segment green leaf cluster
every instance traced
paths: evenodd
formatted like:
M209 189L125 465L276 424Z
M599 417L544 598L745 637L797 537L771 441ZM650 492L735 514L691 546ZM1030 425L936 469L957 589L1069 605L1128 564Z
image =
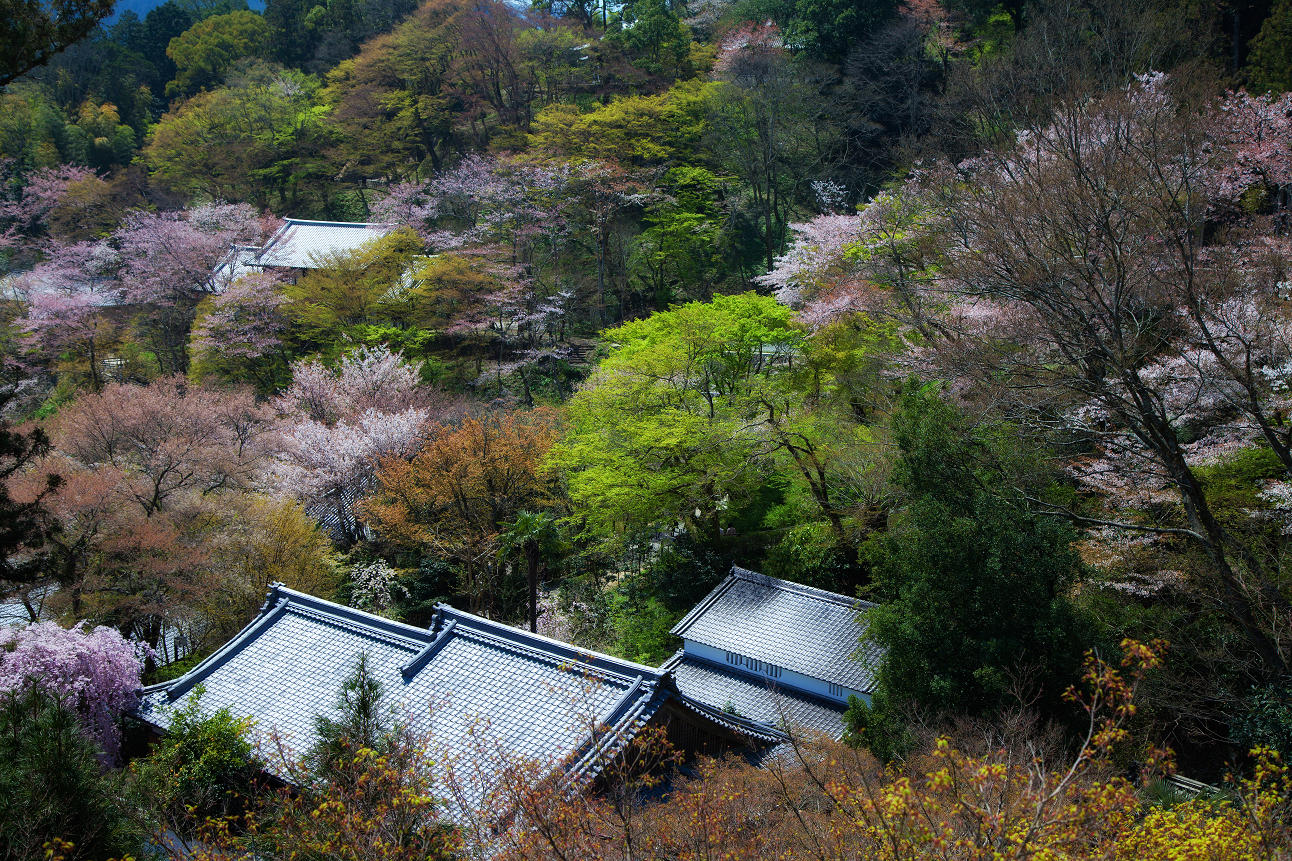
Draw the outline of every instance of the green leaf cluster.
M802 334L791 321L791 311L770 298L749 294L716 297L712 303L693 302L604 332L613 350L568 405L569 433L553 454L553 463L567 473L571 498L592 534L609 538L627 527L684 525L693 531L722 529L725 511L750 494L764 478L758 464L767 453L765 441L755 429L762 408L758 394L775 372L776 360L788 360L802 344Z
M867 611L868 634L886 650L872 706L858 702L850 712L852 735L883 756L898 754L904 741L902 716L911 710L930 716L989 714L1009 704L1034 703L1052 714L1060 707L1060 694L1072 683L1089 638L1068 594L1083 572L1082 563L1071 545L1075 534L1063 521L1035 513L994 464L985 437L930 389L908 391L894 425L894 436L901 453L894 479L905 494L905 505L892 517L889 529L864 547L873 568L873 596L881 605Z
M260 14L242 10L206 18L170 41L166 54L176 65L176 78L166 87L168 95L187 94L218 84L236 60L249 57L269 57L271 29Z
M132 768L137 790L147 796L147 807L176 816L194 812L202 815L223 814L239 808L250 795L251 782L260 767L248 736L252 723L249 719L235 717L226 707L209 712L201 706L203 689L199 685L182 706L171 711L168 730L158 741L147 758L136 763Z

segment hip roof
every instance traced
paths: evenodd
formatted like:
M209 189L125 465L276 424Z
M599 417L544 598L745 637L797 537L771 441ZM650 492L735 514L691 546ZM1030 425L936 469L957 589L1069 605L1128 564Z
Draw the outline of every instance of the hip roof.
M325 266L332 257L353 252L365 244L386 235L395 228L391 224L314 221L288 218L259 253L254 262L256 266L305 269Z
M875 605L858 599L733 567L730 574L671 630L674 635L718 649L740 654L814 678L866 693L872 692L883 651L867 637L865 610Z

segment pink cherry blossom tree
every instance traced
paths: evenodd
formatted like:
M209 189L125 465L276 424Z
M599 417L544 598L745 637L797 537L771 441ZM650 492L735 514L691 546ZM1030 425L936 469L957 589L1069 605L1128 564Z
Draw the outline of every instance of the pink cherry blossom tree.
M31 683L61 699L80 714L85 731L100 745L108 762L115 762L120 750L119 719L137 705L143 662L148 647L127 640L115 629L104 627L89 628L83 622L68 630L52 622L42 622L19 629L0 630L0 692L16 691Z
M367 411L394 412L427 405L432 392L420 382L421 364L405 362L401 355L383 346L360 346L344 357L335 371L316 359L300 359L292 364L293 382L276 401L279 411L288 415L302 415L310 420L332 425L343 419L352 419Z
M974 336L984 349L966 349L967 339L951 341L960 374L980 380L977 394L1041 431L1061 428L1095 452L1074 462L1083 482L1113 496L1123 487L1140 498L1162 487L1175 505L1114 510L1104 517L1056 508L1083 525L1144 531L1187 541L1206 559L1207 591L1244 637L1257 674L1286 674L1291 640L1280 621L1292 613L1278 573L1216 510L1198 468L1209 458L1224 458L1260 439L1292 470L1281 414L1287 382L1286 314L1279 296L1284 280L1281 253L1266 258L1256 246L1234 238L1260 226L1238 223L1215 239L1207 223L1217 210L1215 170L1226 158L1239 159L1206 106L1179 102L1165 77L1152 73L1098 99L1061 104L1050 123L1020 131L1016 143L957 166L932 168L924 178L942 242L935 280L949 295L1019 311L1007 325Z
M120 250L122 265L121 279L126 301L136 304L171 304L218 290L213 274L215 266L235 244L261 244L266 231L257 211L245 204L211 203L183 211L159 212L138 212L128 216L112 240Z
M856 214L827 214L818 216L809 222L788 225L794 239L786 252L778 257L772 270L756 279L758 283L773 290L776 298L784 304L799 308L823 292L831 293L850 267L846 252L861 240L861 221Z
M94 172L87 168L71 165L61 165L54 168L42 168L31 172L22 179L21 189L10 199L0 199L0 251L26 244L36 244L44 237L49 227L48 220L51 213L66 200L72 185L94 177Z
M1288 206L1287 189L1292 182L1292 94L1272 95L1254 95L1241 90L1229 93L1217 104L1213 117L1215 138L1229 151L1216 167L1212 194L1221 201L1233 204L1253 187L1261 186L1273 192L1284 209Z
M363 537L362 527L354 515L353 507L372 485L379 460L384 457L409 457L416 452L425 433L430 411L423 408L410 408L393 413L368 410L358 416L328 425L308 419L291 424L283 431L282 456L272 469L273 480L280 489L303 500L309 510L333 536L344 543L352 543Z
M120 283L124 302L144 310L145 328L164 373L185 373L188 367L187 343L196 305L202 297L218 292L223 285L216 279L215 268L235 244L260 244L273 223L261 219L258 212L244 204L213 203L178 212L138 212L130 215L111 239L121 255Z
M251 489L265 460L274 450L272 414L246 390L215 390L189 386L183 378L167 377L145 386L116 383L108 384L101 393L84 395L60 412L51 427L55 448L88 468L111 468L119 473L122 498L133 501L149 517L169 507L171 501L191 492L203 495L226 489Z
M864 204L856 215L823 215L806 224L792 226L798 236L788 250L759 282L774 289L778 300L799 309L801 319L815 328L852 313L864 312L873 318L891 320L923 341L951 336L956 326L984 313L982 302L970 302L950 291L939 277L939 256L945 223L914 179L881 193Z
M87 374L93 391L101 390L104 381L101 363L107 346L113 339L115 327L109 313L119 300L116 277L120 261L116 252L107 242L85 242L69 246L54 246L49 258L16 278L14 284L27 303L27 313L19 322L26 347L36 355L54 363L78 362Z
M353 512L353 506L371 486L379 459L386 457L409 457L417 450L431 415L451 415L455 402L420 383L420 363L406 363L400 355L380 346L356 348L334 371L317 360L301 359L293 364L293 382L274 403L280 416L281 452L271 468L271 483L282 491L299 497L332 534L351 544L362 537L362 529Z
M270 272L246 274L221 292L207 298L199 311L190 342L194 362L201 375L239 378L249 375L256 380L262 391L271 391L287 361L283 341L291 326L283 308L286 303L282 279Z

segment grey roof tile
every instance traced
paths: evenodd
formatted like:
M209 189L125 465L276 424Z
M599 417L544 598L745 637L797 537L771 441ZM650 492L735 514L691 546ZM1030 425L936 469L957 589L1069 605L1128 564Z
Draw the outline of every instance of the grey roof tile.
M210 280L215 292L223 292L241 278L258 270L255 262L261 251L259 246L233 245L213 270Z
M794 727L824 733L836 739L842 734L844 706L776 685L774 680L756 678L679 652L663 666L673 671L679 689L684 695L712 706L758 722L783 729Z
M440 605L432 629L415 628L276 586L259 617L230 642L182 678L145 689L139 717L163 730L168 725L168 707L180 704L201 683L204 709L226 707L235 715L252 717L260 734L277 733L292 752L303 753L314 741L314 715L332 713L343 680L351 673L358 655L364 652L387 697L416 729L428 731L436 750L471 759L478 739L501 746L509 755L551 765L564 763L572 780L591 776L604 759L589 754L593 743L620 745L670 698L727 728L766 743L778 736L748 722L717 717L710 708L678 695L672 676L665 671L581 649ZM593 732L594 727L609 727L613 733Z
M865 638L864 610L874 605L853 598L733 567L731 574L673 628L671 633L721 650L735 652L818 679L863 692L872 692L883 650Z
M284 224L267 243L255 261L255 265L265 267L304 268L318 268L329 256L353 252L366 243L381 237L393 230L393 225L372 223L331 222L286 219Z

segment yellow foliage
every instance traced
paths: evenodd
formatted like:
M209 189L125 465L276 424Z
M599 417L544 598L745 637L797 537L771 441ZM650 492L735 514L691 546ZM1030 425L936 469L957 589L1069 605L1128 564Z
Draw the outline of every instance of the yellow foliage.
M545 798L517 780L515 796L506 800L527 810L530 820L513 835L514 845L493 856L511 860L589 858L858 859L869 861L1094 861L1237 861L1292 858L1292 783L1275 753L1258 750L1254 777L1236 784L1231 801L1195 800L1166 809L1152 808L1112 762L1112 749L1122 738L1117 731L1134 714L1133 693L1144 672L1158 663L1162 645L1124 641L1125 658L1119 667L1090 656L1082 692L1072 691L1072 700L1089 711L1088 742L1073 758L1043 753L1032 738L1010 738L985 724L963 729L957 742L943 737L905 762L884 766L867 752L824 738L796 737L795 755L753 766L739 759L701 760L694 778L676 782L666 802L623 813L604 799ZM609 822L632 822L631 833L604 827Z
M688 80L661 94L650 96L624 96L584 114L574 105L559 103L546 108L533 120L530 141L535 148L578 158L613 162L623 165L659 163L683 159L697 148L705 123L705 97L713 85Z
M215 582L204 611L216 627L230 634L245 624L262 602L270 583L279 582L292 589L330 598L340 580L339 563L331 542L299 503L286 498L257 496L231 497L228 502L235 507L226 512L227 520L211 541Z
M1288 803L1292 798L1292 784L1287 767L1275 751L1258 749L1252 752L1257 763L1252 777L1241 782L1237 788L1238 802L1194 800L1165 809L1154 809L1116 839L1116 858L1126 861L1151 858L1163 861L1254 861L1292 856L1292 833L1290 829Z
M1154 809L1118 843L1118 858L1127 861L1150 858L1166 861L1243 861L1261 858L1259 836L1247 829L1235 810L1227 803L1215 804L1193 801L1167 809Z

